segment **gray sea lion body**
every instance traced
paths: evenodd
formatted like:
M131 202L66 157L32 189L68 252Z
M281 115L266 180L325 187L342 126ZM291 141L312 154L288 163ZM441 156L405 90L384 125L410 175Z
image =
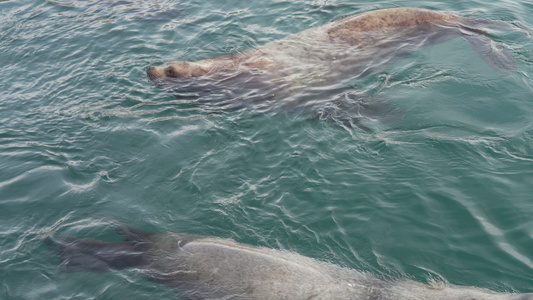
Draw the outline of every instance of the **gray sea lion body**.
M68 272L86 271L103 272L112 269L136 268L149 279L170 286L183 299L360 299L364 300L409 299L510 299L533 300L533 294L503 294L484 289L443 284L430 286L409 280L386 278L382 278L302 256L293 252L277 250L238 243L232 240L214 237L174 233L152 234L139 231L120 223L115 222L126 243L108 243L90 239L79 239L71 237L57 237L47 240L49 244L53 245L62 258L61 270Z
M237 100L245 99L249 101L259 98L264 101L284 99L290 101L292 96L304 90L302 98L318 93L326 86L331 89L337 88L330 83L348 79L352 80L384 68L399 59L413 53L416 49L458 37L466 39L483 59L497 71L501 73L509 73L515 71L516 63L510 53L488 37L483 28L497 22L481 21L462 17L451 13L418 8L393 8L367 12L303 31L249 50L230 55L190 62L183 61L173 62L163 67L150 67L147 71L148 77L162 87L168 87L172 92L183 93L194 91L200 97L212 94L222 90L234 88L240 92L220 96L218 100L233 103ZM205 89L208 93L202 94Z

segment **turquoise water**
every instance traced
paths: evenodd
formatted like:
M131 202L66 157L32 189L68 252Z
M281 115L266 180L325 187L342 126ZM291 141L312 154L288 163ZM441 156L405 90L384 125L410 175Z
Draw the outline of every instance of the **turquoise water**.
M379 275L391 275L426 282L435 280L512 292L533 292L533 53L532 31L493 30L490 35L513 54L518 64L515 74L499 75L480 59L465 40L458 39L420 50L383 71L353 82L345 97L367 97L387 106L383 116L366 117L364 129L309 118L306 114L257 114L252 111L218 112L187 104L151 85L145 74L147 67L175 60L197 60L244 50L314 26L373 9L401 6L414 6L453 11L463 15L508 22L518 27L533 26L533 5L527 1L414 2L410 1L259 1L123 1L20 1L0 1L0 299L118 299L177 298L170 289L144 279L133 271L64 274L56 270L60 260L41 242L44 237L59 234L117 240L110 229L92 216L113 218L148 231L173 231L229 237L248 244L291 250L310 257Z

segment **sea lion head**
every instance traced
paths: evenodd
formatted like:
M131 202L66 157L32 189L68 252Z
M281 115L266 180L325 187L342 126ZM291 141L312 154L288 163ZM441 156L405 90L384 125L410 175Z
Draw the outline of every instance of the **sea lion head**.
M208 67L202 64L194 62L179 61L169 63L166 67L159 67L153 66L147 69L147 75L149 79L153 81L159 79L163 80L168 79L174 78L193 77L199 77L204 75L210 71Z

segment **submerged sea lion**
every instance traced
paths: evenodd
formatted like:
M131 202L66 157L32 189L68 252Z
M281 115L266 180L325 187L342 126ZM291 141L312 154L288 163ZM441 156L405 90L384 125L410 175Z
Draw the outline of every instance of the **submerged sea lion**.
M238 108L245 106L259 106L266 101L283 99L294 103L288 104L274 101L268 105L277 105L290 108L310 100L321 100L328 97L324 90L335 90L343 87L342 84L330 84L359 78L377 70L381 70L388 65L412 53L418 48L460 37L466 39L480 56L485 61L497 71L506 74L513 72L516 67L516 62L508 51L489 38L483 27L494 25L498 27L511 28L507 23L477 20L463 17L447 12L416 8L390 8L363 13L300 32L255 48L234 54L196 61L182 61L172 62L163 67L152 66L147 71L148 78L163 88L167 88L180 96L197 97L201 103L208 102ZM298 93L297 98L290 98Z
M328 263L319 261L290 252L242 244L229 239L180 233L147 233L114 221L125 242L121 243L108 243L88 238L82 239L71 237L56 237L47 239L47 243L53 246L62 258L61 270L68 272L81 272L85 271L102 272L114 269L136 268L149 279L170 286L183 299L347 299L373 300L398 299L496 299L533 300L533 294L510 294L498 293L485 289L444 284L432 286L405 279L381 278Z

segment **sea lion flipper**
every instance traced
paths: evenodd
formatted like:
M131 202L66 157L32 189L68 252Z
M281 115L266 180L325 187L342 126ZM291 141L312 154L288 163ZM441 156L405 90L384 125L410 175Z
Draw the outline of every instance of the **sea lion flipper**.
M123 223L116 221L112 224L116 224L116 229L118 233L122 236L124 240L129 242L136 243L136 244L145 242L148 240L149 236L153 235L153 233L149 233L139 229L131 227Z
M464 37L480 57L489 65L498 72L504 74L510 74L516 71L517 65L516 61L508 50L499 45L493 40L486 36L478 35L469 35Z
M50 236L43 241L61 257L62 262L59 268L64 272L105 272L111 269L122 269L140 266L144 261L145 254L141 251L136 250L134 245L130 243L112 243L104 242L90 238L77 238L70 236L60 236L52 238Z
M515 72L518 65L510 52L487 35L485 31L473 27L461 25L461 29L465 31L462 37L467 40L475 52L489 65L498 72L504 74L509 74Z
M154 234L152 233L146 232L140 229L134 228L114 219L103 217L93 217L94 218L110 224L114 225L117 232L127 242L138 244L148 240L150 236Z

